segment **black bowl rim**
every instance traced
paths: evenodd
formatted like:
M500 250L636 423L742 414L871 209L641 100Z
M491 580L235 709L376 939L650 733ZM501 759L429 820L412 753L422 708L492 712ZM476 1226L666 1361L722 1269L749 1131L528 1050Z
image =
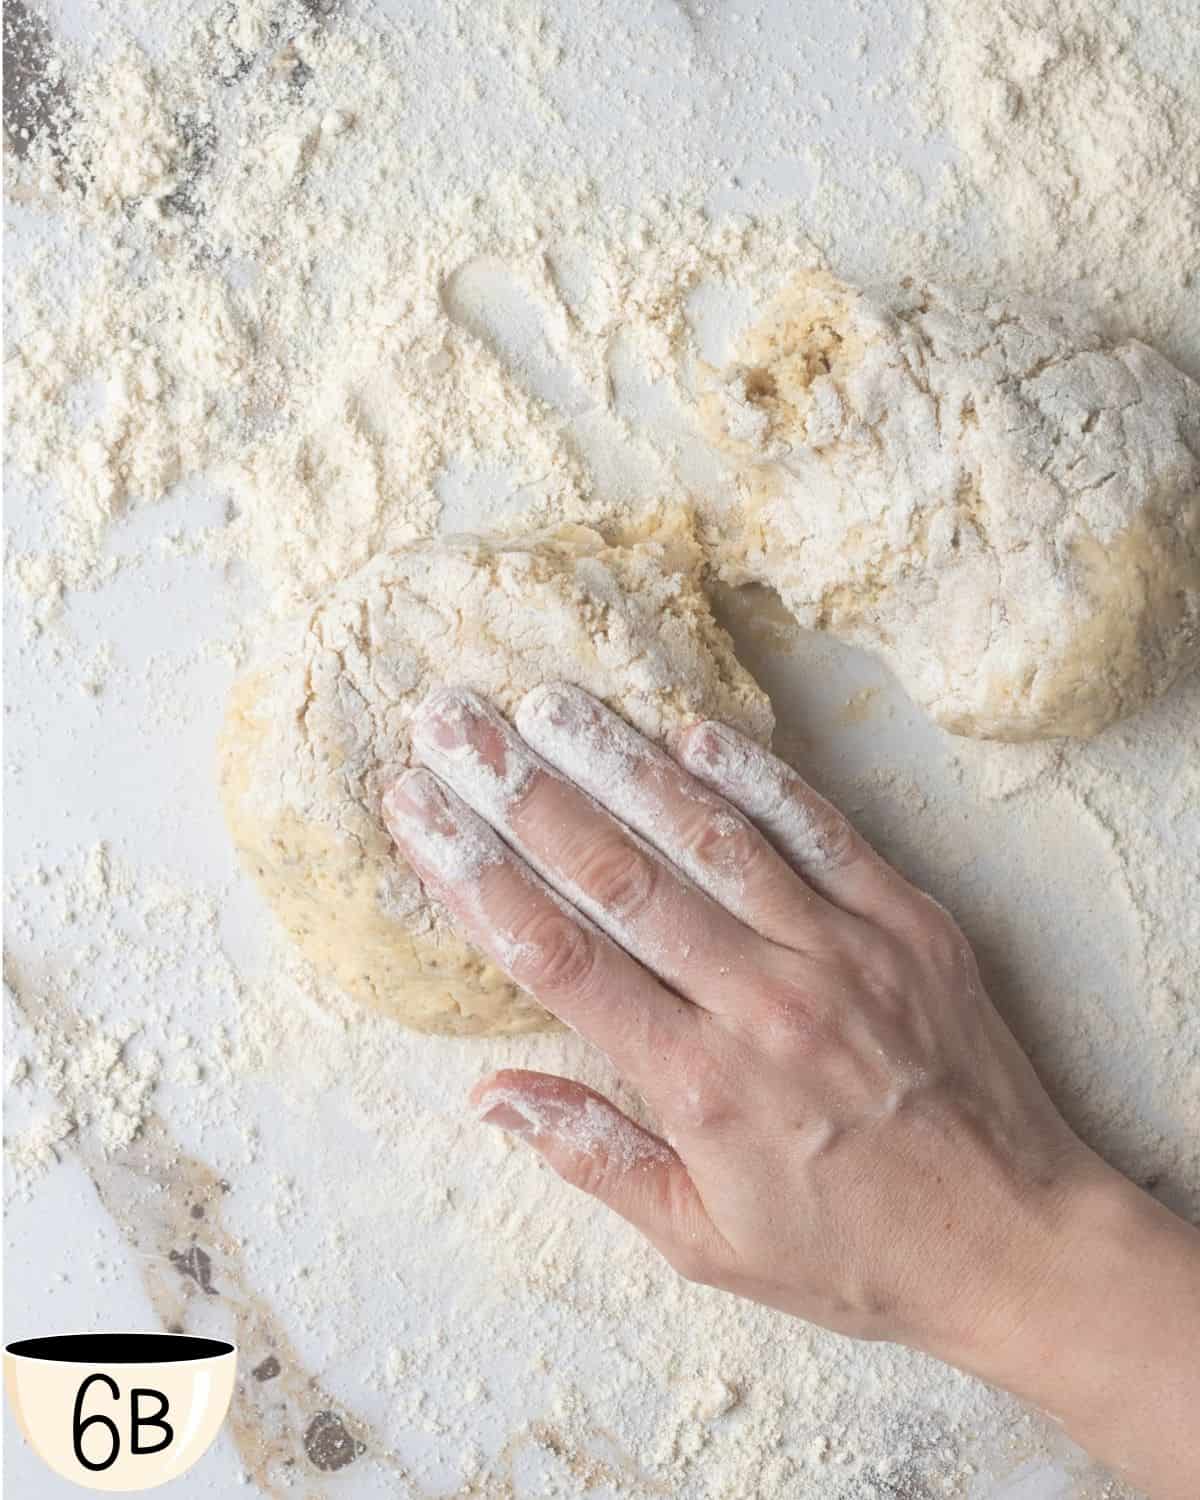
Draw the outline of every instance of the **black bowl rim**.
M39 1337L15 1341L5 1346L5 1352L19 1358L39 1360L43 1362L100 1366L128 1364L173 1364L204 1361L236 1353L236 1346L228 1341L187 1334L156 1331L152 1332L90 1332Z

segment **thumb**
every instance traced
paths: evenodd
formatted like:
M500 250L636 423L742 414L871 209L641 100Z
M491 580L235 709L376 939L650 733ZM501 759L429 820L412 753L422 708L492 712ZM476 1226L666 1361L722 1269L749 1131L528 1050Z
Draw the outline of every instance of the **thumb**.
M685 1261L689 1275L700 1259L698 1248L718 1238L683 1161L665 1141L636 1123L602 1095L573 1080L526 1070L501 1070L478 1083L470 1095L481 1119L527 1141L567 1183L597 1198L636 1227L678 1268Z

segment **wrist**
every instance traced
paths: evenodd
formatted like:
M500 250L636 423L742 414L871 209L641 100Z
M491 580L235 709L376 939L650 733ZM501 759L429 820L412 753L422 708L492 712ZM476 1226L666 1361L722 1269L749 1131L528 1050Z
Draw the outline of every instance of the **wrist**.
M934 1356L993 1383L1010 1387L1010 1374L1029 1357L1037 1330L1047 1325L1050 1310L1059 1310L1068 1293L1074 1296L1079 1270L1079 1245L1092 1245L1102 1223L1121 1210L1129 1183L1082 1145L1078 1154L1059 1164L1059 1169L1040 1182L1015 1182L1009 1172L988 1172L990 1159L978 1164L980 1177L991 1186L985 1214L975 1214L980 1226L972 1238L962 1278L946 1278L937 1306L923 1323L919 1337L905 1339Z
M1134 1267L1151 1252L1146 1242L1155 1227L1150 1210L1159 1207L1121 1174L1098 1161L1047 1201L1024 1204L1003 1275L992 1289L987 1307L956 1362L992 1383L1036 1400L1041 1379L1064 1337L1077 1349L1081 1336L1094 1330L1097 1296L1112 1298L1128 1285Z
M979 1334L952 1362L1034 1404L1060 1422L1078 1443L1156 1497L1194 1496L1200 1476L1200 1440L1195 1431L1194 1412L1200 1409L1200 1363L1194 1356L1200 1341L1200 1233L1094 1157L1098 1170L1082 1172L1057 1209L1036 1225L1024 1256L1029 1276L1024 1289L1008 1288Z

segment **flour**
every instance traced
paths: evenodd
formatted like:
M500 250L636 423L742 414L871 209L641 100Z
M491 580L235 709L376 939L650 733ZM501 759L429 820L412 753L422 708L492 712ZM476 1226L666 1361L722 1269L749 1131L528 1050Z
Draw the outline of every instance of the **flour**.
M660 1142L633 1125L605 1101L591 1096L564 1099L553 1084L543 1089L531 1083L519 1091L501 1086L489 1088L484 1103L485 1113L500 1105L508 1114L504 1127L519 1135L545 1134L580 1155L601 1159L607 1168L622 1172L673 1162L674 1154Z
M419 840L425 846L421 872L472 892L486 871L503 861L504 845L487 822L451 806L440 781L417 770L406 771L381 798L381 819L396 841Z
M184 137L154 73L135 51L120 56L109 68L84 75L82 95L76 100L80 112L66 147L87 174L89 202L100 212L120 211L131 201L146 216L158 218L162 216L161 201L178 190L186 153Z
M130 867L100 842L61 866L36 866L9 881L5 897L17 913L9 938L45 945L51 937L60 958L45 974L15 962L5 982L33 1046L20 1056L9 1079L27 1098L29 1121L14 1130L6 1148L13 1173L12 1190L24 1195L82 1133L106 1155L116 1155L136 1141L164 1082L208 1094L212 1086L192 1038L171 1012L143 1015L135 996L164 979L185 1003L200 989L233 997L241 983L219 940L216 899L150 866ZM33 1109L34 1091L42 1102Z
M680 756L685 767L724 795L735 795L738 804L770 838L774 846L800 871L818 875L829 866L831 851L828 831L813 814L806 798L797 797L792 774L776 757L756 755L754 745L717 723L688 738Z
M603 519L611 527L653 499L690 500L700 474L680 468L671 432L630 426L630 397L643 382L658 382L682 429L692 291L736 277L750 293L815 256L794 225L707 216L695 194L644 201L634 209L599 200L593 181L570 176L561 125L536 174L516 162L484 183L474 179L484 139L468 128L453 170L422 179L413 158L433 172L439 141L410 140L396 73L413 65L408 37L326 24L300 4L237 8L262 16L260 54L241 58L237 89L203 95L199 81L234 65L244 44L201 24L171 62L154 66L127 48L87 77L62 136L69 169L45 151L29 188L105 234L87 296L57 286L49 272L22 288L22 324L8 378L12 456L65 495L52 552L54 575L67 588L102 582L108 529L133 507L156 502L176 483L212 468L228 497L229 523L192 542L252 568L271 605L286 613L385 549L435 531ZM533 333L514 344L502 328L515 313ZM450 45L469 54L474 7ZM101 411L80 410L78 393L95 383ZM17 553L17 580L35 588L30 557Z
M911 283L861 292L819 271L800 277L751 329L706 399L718 437L746 464L746 530L732 551L732 572L772 583L799 620L881 652L918 702L953 732L1012 740L1094 734L1160 695L1200 661L1200 386L1140 342L1107 338L1089 315L1074 306L1000 297L985 288L945 289Z
M579 912L655 973L671 980L719 913L700 899L663 921L665 901L651 896L651 908L632 923L623 911L611 909L580 881L559 877L548 847L555 834L543 828L542 841L517 821L535 777L562 785L551 765L536 756L523 736L513 736L503 717L476 693L450 688L419 715L413 730L413 753L481 814L547 885L558 887L567 912ZM607 754L602 741L596 755L584 737L574 744L571 755L589 763L578 784L585 788L602 774ZM638 871L665 863L655 844L637 836L635 819L627 838L639 857ZM763 736L770 720L756 715L755 691L752 687L739 707L747 718L760 717L751 730ZM668 732L681 730L693 716L682 714ZM620 802L625 794L617 783L615 801ZM656 889L669 890L669 880Z
M35 1132L35 1139L60 1143L77 1130L93 1130L105 1152L116 1152L128 1146L136 1136L161 1070L161 1060L152 1050L127 1050L138 1029L132 1026L122 1034L113 1035L97 1030L69 1038L61 1032L43 1036L36 1060L30 1068L39 1083L62 1107L50 1120L48 1130Z
M696 885L740 916L744 910L746 852L753 834L743 816L718 799L707 799L698 788L680 790L679 766L672 756L637 734L624 720L604 714L591 699L565 685L544 685L526 696L517 710L516 723L523 739L543 758L684 871Z
M1200 373L1200 120L1193 7L1170 0L1127 6L1116 0L1013 0L981 6L970 0L928 0L917 66L921 95L932 126L948 129L964 156L952 179L995 222L999 235L996 279L1055 297L1069 287L1102 310L1113 330L1152 342L1197 379Z
M682 411L681 366L696 336L691 292L715 281L760 298L806 259L805 229L816 228L852 273L923 264L921 244L867 266L864 242L891 231L887 203L909 204L930 189L880 156L859 193L882 195L882 211L831 193L844 149L833 132L798 129L818 180L810 215L712 217L687 193L614 209L589 179L570 176L569 133L545 92L567 73L621 65L637 39L616 26L564 47L546 16L472 6L454 14L448 46L466 65L443 80L411 36L333 24L304 4L243 3L172 35L172 57L153 63L124 43L110 62L83 71L60 129L32 142L16 188L105 225L111 239L84 300L46 273L22 296L25 327L9 377L14 455L67 497L55 568L68 587L94 581L111 521L217 460L237 518L211 540L228 558L250 557L279 608L288 609L379 550L433 530L452 492L445 475L487 475L487 513L456 514L450 526L612 519L654 492L678 497L701 476L680 471L663 430L631 429L623 389L628 350ZM983 27L970 5L941 0L927 10L917 62L928 110L963 143L966 166L937 190L932 255L943 275L962 266L954 241L981 195L998 207L1016 282L1054 293L1079 276L1119 324L1188 361L1195 338L1195 109L1142 61L1145 40L1114 1L990 8ZM510 86L549 120L540 144L524 141L507 174L479 180L486 142L467 109L453 152L410 119L405 75L458 115L481 85L473 47L522 60ZM749 76L781 124L804 125L795 101L815 63L804 38L789 63L739 49L736 27L723 39L726 88ZM896 87L858 27L845 39L865 96L880 100ZM515 348L497 336L496 306L535 314L547 346ZM704 68L705 22L693 17L694 37L664 34L663 48L689 73ZM93 380L105 389L103 417L68 422L72 394ZM638 489L602 456L636 439ZM197 336L218 358L195 360L187 344ZM1077 127L1080 93L1090 101L1087 132ZM624 165L649 176L652 156Z
M499 834L512 835L511 814L543 767L523 744L493 748L507 729L507 722L486 699L469 690L452 686L436 689L423 701L413 728L413 747L420 761L459 789L459 793ZM476 730L487 736L488 745L476 745Z
M728 720L763 740L774 722L765 697L738 663L699 588L699 552L685 530L669 529L627 547L606 547L600 534L577 527L507 543L467 537L381 554L288 628L278 650L255 661L234 689L223 742L221 777L225 811L237 848L281 922L318 967L364 1001L420 1029L461 1034L523 1032L548 1024L544 1011L462 940L397 853L380 813L384 792L413 760L413 739L419 741L422 761L437 770L450 761L475 790L477 806L501 818L533 768L529 755L495 766L462 744L447 752L429 731L430 713L447 708L449 731L471 710L462 700L444 695L422 709L430 692L447 679L488 699L487 713L512 713L525 692L547 680L572 681L624 713L643 732L658 739L697 716ZM472 867L496 857L495 836L479 830L466 852ZM435 847L440 867L451 852L441 840Z
M9 557L15 631L33 636L10 669L10 859L31 876L9 888L9 939L27 1079L10 1087L9 1122L36 1174L95 1145L104 1197L139 1227L178 1207L179 1169L144 1174L157 1118L221 1180L243 1275L379 1439L337 1486L359 1493L544 1493L871 1500L997 1490L1017 1464L1061 1456L1075 1497L1115 1493L1035 1417L963 1377L899 1350L848 1343L677 1279L632 1232L469 1113L467 1091L487 1069L518 1064L579 1078L645 1120L603 1059L569 1033L468 1044L410 1035L329 987L286 945L262 949L270 915L251 903L216 836L210 753L222 693L269 615L300 609L376 552L436 534L576 521L636 540L646 501L693 501L702 531L723 539L737 496L695 439L694 363L727 359L731 337L798 268L822 263L865 285L913 275L1053 291L1082 269L1114 333L1148 339L1196 374L1195 236L1186 217L1195 125L1196 36L1167 5L1076 1L1038 9L937 0L917 22L892 3L782 15L701 5L566 8L449 2L393 25L355 8L280 2L98 4L86 49L50 38L8 162L9 493L34 476ZM1195 1013L1198 688L1192 682L1084 748L1002 747L892 734L907 710L881 670L867 679L869 711L844 725L821 696L849 655L796 634L764 683L805 685L781 747L893 858L962 916L989 967L989 985L1074 1123L1121 1167L1195 1215L1200 1065ZM93 1087L141 1129L106 1158L98 1119L44 1088L67 1070L80 1010L123 1054ZM993 92L1040 36L1061 48L1003 123L985 128ZM9 1266L17 1296L40 1296L67 1256L30 1217L13 1216L11 1234L37 1251L36 1273ZM262 1429L280 1461L272 1496L324 1487L298 1439ZM913 63L957 150L925 145L906 103L905 62ZM128 1290L153 1269L140 1252L82 1273ZM84 876L91 841L110 834L107 884ZM27 834L16 817L33 796L63 813ZM1081 151L1079 97L1104 124ZM77 710L65 731L48 702L59 685ZM222 1294L186 1302L189 1323L226 1304ZM161 1059L150 1093L137 1071L143 1050ZM112 654L92 651L98 614Z

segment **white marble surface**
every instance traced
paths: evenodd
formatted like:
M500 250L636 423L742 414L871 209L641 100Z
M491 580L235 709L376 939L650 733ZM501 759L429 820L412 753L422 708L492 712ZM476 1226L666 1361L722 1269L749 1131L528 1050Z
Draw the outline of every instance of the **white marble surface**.
M949 761L946 739L917 717L875 664L825 643L809 643L795 657L765 656L748 635L789 740L803 742L815 777L835 793L870 766L893 766L962 814L957 867L947 870L919 844L919 824L902 821L892 830L898 853L964 915L986 949L1000 952L1032 882L1053 890L1038 931L1021 933L1022 943L1042 951L1033 976L1009 973L1007 987L1015 1006L1088 973L1101 1004L1111 1005L1123 1042L1103 1087L1154 1108L1136 1026L1123 1024L1113 981L1137 942L1092 829L1080 822L1076 844L1049 847L1047 830L1063 826L1054 807L1015 828L1002 806L969 803ZM149 706L131 689L116 702L90 698L47 672L45 653L22 649L18 601L9 599L6 860L10 872L67 859L82 845L108 839L125 859L163 864L214 887L239 880L218 814L210 754L229 673L220 663L184 664L180 684L189 713L147 732ZM94 1327L153 1326L140 1265L69 1153L27 1200L10 1203L5 1229L7 1338ZM164 560L123 573L104 589L68 599L65 622L75 641L110 640L122 666L136 679L138 663L153 653L180 652L221 629L241 606L236 588L200 563ZM762 7L757 46L789 47L795 27L840 38L836 54L863 20L838 0L797 7L782 0ZM112 545L216 519L221 497L199 483L118 529ZM248 1175L291 1174L303 1180L320 1166L310 1142L275 1130L271 1099L263 1095L262 1156ZM225 1435L198 1468L170 1491L184 1500L245 1492L233 1443ZM997 1480L980 1476L977 1500L1047 1500L1069 1492L1065 1470L1042 1465ZM79 1492L50 1478L21 1444L6 1414L8 1493L49 1499ZM365 1496L394 1493L387 1476L350 1469L338 1476L307 1475L295 1493ZM224 915L226 942L233 953L255 952L259 909L245 885ZM18 545L52 495L28 493L11 472L6 499ZM186 1092L165 1088L159 1105L180 1140L198 1154L206 1148L189 1119ZM52 932L14 940L16 962L54 967L64 934ZM82 1008L121 1013L143 1001L107 991L102 978L76 1001ZM838 124L867 145L894 145L883 119L864 114ZM723 119L702 102L694 126L721 156ZM879 689L868 716L851 724L842 712L848 697L864 685ZM723 30L722 7L710 5L709 45L743 45L741 29ZM8 255L19 261L31 216L9 209ZM61 2L51 8L78 34L87 33L87 5ZM780 194L804 190L804 168L775 168ZM353 1368L324 1373L348 1400L358 1400ZM935 140L912 165L929 171L947 148ZM889 822L882 802L865 810L868 821ZM836 98L840 82L833 63L823 85ZM587 123L580 120L580 149L588 155ZM532 1473L525 1494L538 1493ZM1053 1030L1052 1017L1033 1024ZM398 0L385 9L403 16Z

